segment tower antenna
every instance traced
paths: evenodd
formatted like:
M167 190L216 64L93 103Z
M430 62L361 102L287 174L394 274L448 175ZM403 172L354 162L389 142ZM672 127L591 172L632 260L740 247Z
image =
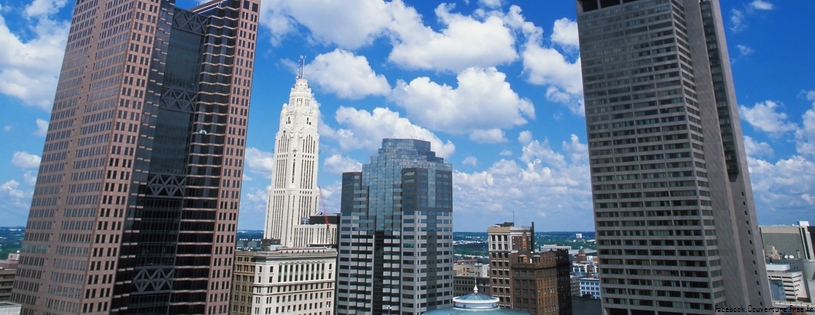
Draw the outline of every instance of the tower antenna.
M298 74L298 78L302 79L304 75L305 56L300 55L302 56L299 57Z
M329 226L329 222L326 211L325 204L322 191L320 186L316 186L318 187L319 195L321 203L322 209L322 213L325 221L326 227L327 229Z

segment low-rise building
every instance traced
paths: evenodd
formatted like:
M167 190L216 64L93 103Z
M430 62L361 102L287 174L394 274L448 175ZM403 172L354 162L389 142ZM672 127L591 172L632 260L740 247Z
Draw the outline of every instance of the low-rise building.
M793 271L789 264L766 264L767 272L769 278L773 300L780 301L803 301L808 299L803 274L801 271Z
M526 311L533 315L571 315L571 301L570 264L568 252L564 250L543 253L539 252L533 252L511 253L510 258L510 269L512 288L511 300L513 309Z
M591 278L586 277L578 279L579 284L580 296L585 296L589 295L596 299L600 299L601 297L600 283L600 279L596 278Z
M510 268L510 254L520 252L530 252L534 251L534 222L529 226L515 226L514 222L505 222L488 228L488 243L490 263L490 273L492 296L499 299L499 305L510 308L512 307L511 291L512 292Z
M269 250L236 252L235 265L233 278L231 314L239 315L262 314L289 314L304 315L311 314L334 315L334 292L335 288L337 251L332 248L280 248Z
M14 303L6 301L2 301L4 302L0 302L0 315L17 315L21 314L21 305L19 304Z
M808 221L799 221L796 225L788 226L760 226L761 237L766 251L771 245L781 256L792 256L797 259L801 259L810 260L815 259L815 250L813 250L812 238Z
M472 263L456 263L453 267L454 272L455 276L480 278L489 277L489 271L490 269L488 264Z
M9 301L11 294L14 280L19 260L19 254L15 253L11 253L6 260L0 260L0 301ZM14 304L17 305L19 308L19 304Z

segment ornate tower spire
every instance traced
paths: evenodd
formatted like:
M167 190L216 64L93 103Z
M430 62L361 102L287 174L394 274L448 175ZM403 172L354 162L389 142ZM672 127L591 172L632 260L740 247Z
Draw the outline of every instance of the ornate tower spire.
M288 104L284 104L280 116L279 130L275 136L274 172L267 205L264 238L280 240L282 245L288 247L306 247L313 244L325 244L324 236L313 235L307 227L309 217L319 214L319 191L317 185L319 138L317 127L319 116L319 110L307 82L303 77L303 71L305 57L301 56L296 81L291 90ZM324 224L320 231L326 230Z
M297 79L304 79L304 73L305 59L306 57L301 55L299 58L298 71Z

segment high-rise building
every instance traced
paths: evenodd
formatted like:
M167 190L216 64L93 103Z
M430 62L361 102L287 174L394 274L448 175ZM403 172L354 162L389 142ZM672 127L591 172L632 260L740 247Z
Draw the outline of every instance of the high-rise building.
M515 252L510 254L510 262L512 289L512 308L526 311L533 315L572 315L571 298L571 280L570 276L571 266L568 251L564 250L545 252Z
M22 314L227 314L235 232L237 223L260 0L213 1L188 10L177 8L172 0L122 0L110 1L78 0L75 8L19 262L19 277L15 282L11 300L22 304Z
M491 290L492 296L499 299L499 305L509 308L513 308L512 287L510 263L510 254L520 252L530 252L534 251L534 223L530 226L515 226L513 222L505 222L488 227L488 245L490 264L489 276L491 284Z
M603 308L610 314L714 314L716 307L750 305L767 308L771 301L745 153L719 2L714 0L576 0L579 34L598 252L600 259Z
M337 295L337 314L387 314L418 315L430 310L452 306L453 283L452 210L452 166L436 155L427 141L407 139L384 139L377 156L372 156L369 164L363 165L362 172L343 173L342 186Z
M320 191L317 183L319 152L319 135L318 131L319 109L306 80L303 76L303 67L301 66L297 79L291 91L288 104L284 104L280 115L279 130L275 136L274 171L267 204L264 238L280 240L280 244L286 247L305 247L313 245L336 245L336 224L310 224L309 218L319 214Z
M320 193L317 183L319 144L318 124L319 112L307 82L303 75L303 59L294 86L291 90L289 104L284 104L280 119L280 128L275 141L275 168L267 206L264 242L275 241L275 246L261 247L259 251L237 251L232 292L232 304L230 314L270 314L333 315L337 252L335 248L337 236L337 215L318 214L318 205Z

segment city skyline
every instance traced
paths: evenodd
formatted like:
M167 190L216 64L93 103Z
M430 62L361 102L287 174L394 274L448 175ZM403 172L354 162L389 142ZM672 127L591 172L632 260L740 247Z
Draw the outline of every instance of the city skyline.
M420 137L432 141L434 150L455 166L455 231L483 231L495 222L514 221L521 226L535 220L538 230L593 230L584 120L576 101L582 98L577 47L574 2L556 1L539 8L526 1L503 1L497 8L490 5L499 1L450 1L456 6L443 6L415 1L363 5L355 1L336 9L332 19L285 1L264 1L247 146L247 164L238 229L262 229L279 108L288 95L298 55L306 55L305 78L309 78L322 114L319 184L324 190L328 212L339 212L340 173L356 170L373 155L383 137ZM815 67L815 62L806 56L811 44L781 34L815 27L815 22L803 18L812 4L753 0L722 3L742 121L756 201L758 225L791 224L798 220L808 220L815 195L815 156L811 144L815 139L815 111L811 111L815 97L815 81L806 70ZM36 135L38 119L47 124L52 98L60 63L52 60L62 57L72 5L53 0L1 6L0 38L12 36L5 60L0 63L0 99L12 115L0 118L1 136L6 145L0 151L0 199L9 225L25 225L44 137ZM353 20L355 10L382 17L362 23ZM468 30L492 36L492 44L484 47ZM434 40L429 44L409 35L419 32ZM193 1L178 1L179 7L192 7ZM470 53L461 55L457 47L467 47ZM338 23L348 23L354 27L337 28Z

